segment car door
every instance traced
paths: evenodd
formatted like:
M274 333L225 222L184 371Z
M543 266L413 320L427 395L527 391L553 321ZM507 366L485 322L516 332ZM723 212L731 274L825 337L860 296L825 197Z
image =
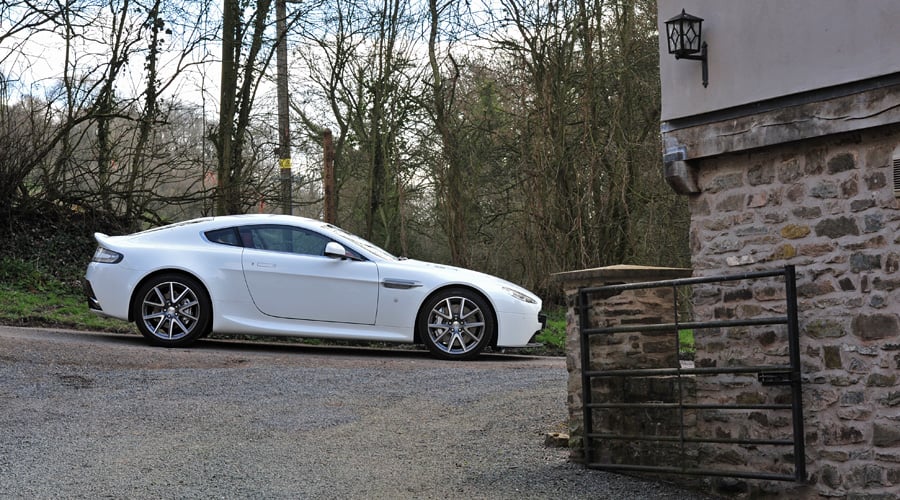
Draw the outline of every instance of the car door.
M322 234L302 228L282 225L241 226L240 233L245 248L242 257L243 272L250 295L259 311L266 315L283 318L371 325L375 323L379 290L377 265L373 262L324 257L324 246L332 240Z

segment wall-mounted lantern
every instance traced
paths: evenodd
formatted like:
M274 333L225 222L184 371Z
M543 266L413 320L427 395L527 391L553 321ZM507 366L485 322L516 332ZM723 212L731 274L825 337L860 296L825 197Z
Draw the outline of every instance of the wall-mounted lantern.
M705 88L708 84L707 44L701 37L703 19L686 13L683 8L682 13L665 21L669 53L675 55L676 59L702 60L702 83Z

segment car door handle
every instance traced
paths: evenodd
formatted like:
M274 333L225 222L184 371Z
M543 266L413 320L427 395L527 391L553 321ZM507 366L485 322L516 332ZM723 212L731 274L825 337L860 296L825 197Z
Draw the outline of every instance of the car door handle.
M261 268L275 268L277 264L271 263L261 262L257 262L256 264L255 262L256 267Z

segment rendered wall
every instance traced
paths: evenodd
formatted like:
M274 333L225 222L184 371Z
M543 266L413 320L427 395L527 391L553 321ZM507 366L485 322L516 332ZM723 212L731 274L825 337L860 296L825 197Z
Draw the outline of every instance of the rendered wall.
M701 86L700 62L675 59L668 54L665 36L660 37L660 63L662 94L662 122L867 79L900 71L900 2L893 0L751 0L732 1L711 0L658 0L659 31L665 35L664 21L680 13L682 9L703 19L703 37L709 44L709 87Z

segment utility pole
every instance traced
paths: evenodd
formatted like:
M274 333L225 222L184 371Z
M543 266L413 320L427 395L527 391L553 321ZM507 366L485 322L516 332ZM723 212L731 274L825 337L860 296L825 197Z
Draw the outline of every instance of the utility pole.
M323 133L323 150L324 154L323 175L324 199L324 221L331 224L337 224L336 203L336 185L334 167L334 157L335 153L334 148L332 131L326 127Z
M233 145L235 102L235 96L237 89L236 77L235 42L235 34L237 25L238 11L237 0L224 0L223 7L222 55L220 91L220 114L218 134L219 143L219 163L217 168L216 215L225 215L229 213L232 187L231 182L231 172L233 165Z
M276 28L278 40L277 45L277 89L279 142L278 151L280 172L282 205L284 214L292 214L292 196L290 130L288 94L287 57L286 0L276 0Z

